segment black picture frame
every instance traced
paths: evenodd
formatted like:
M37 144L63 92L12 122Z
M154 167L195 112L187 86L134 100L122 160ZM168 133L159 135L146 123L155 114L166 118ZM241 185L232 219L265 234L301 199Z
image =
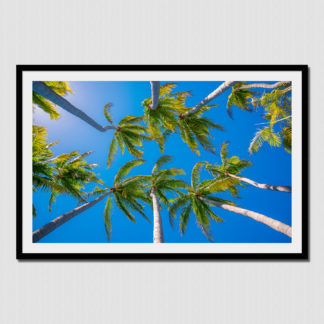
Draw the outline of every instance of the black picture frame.
M309 260L309 165L309 108L308 71L309 69L307 65L16 65L16 158L16 189L16 259L21 260L132 260L171 260L175 261L186 260L257 260ZM152 71L150 70L159 71L267 71L297 71L302 73L302 184L302 253L206 253L128 253L112 254L102 253L23 253L23 157L22 153L23 147L23 119L22 115L23 85L23 72L28 71L143 71Z

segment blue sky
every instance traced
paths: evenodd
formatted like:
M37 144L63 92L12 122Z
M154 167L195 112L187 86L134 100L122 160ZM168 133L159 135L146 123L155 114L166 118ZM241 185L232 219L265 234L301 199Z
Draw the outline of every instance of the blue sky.
M213 131L215 145L218 151L222 142L230 141L230 153L251 161L254 164L243 172L243 176L262 183L282 185L291 185L291 156L282 148L271 148L267 143L254 155L248 154L248 146L259 126L257 124L265 121L261 118L262 110L252 113L242 111L234 106L234 120L230 119L226 111L228 91L210 103L219 105L205 114L224 127L225 131ZM88 162L100 164L96 171L108 186L112 184L115 175L121 165L134 158L127 151L122 156L119 150L110 169L105 168L111 139L113 135L112 131L101 133L81 120L58 107L61 117L57 120L51 120L48 115L37 107L34 112L34 124L46 126L50 142L61 141L52 149L55 155L76 150L81 152L96 151L86 158ZM142 100L151 96L149 82L69 82L74 93L66 96L67 100L86 113L102 125L107 125L103 112L103 106L109 102L113 103L112 113L115 123L127 115L143 116ZM223 223L211 222L211 228L215 243L291 243L290 238L264 225L246 217L214 207L215 213L223 219ZM41 240L40 243L107 243L104 225L103 214L105 200L71 220ZM291 225L291 194L260 189L250 186L240 189L240 199L234 200L241 207L255 211ZM151 243L153 239L153 226L140 215L136 215L136 224L132 222L114 205L112 219L112 236L111 243ZM173 134L168 140L164 154L172 155L173 161L165 167L183 168L187 174L182 179L190 182L191 170L195 163L206 160L211 163L220 162L220 157L204 151L201 147L201 156L194 155L177 134ZM33 201L37 209L37 217L33 222L33 231L64 213L76 208L76 201L65 195L59 196L51 212L48 211L49 192L38 192L33 194ZM169 223L167 210L163 209L162 216L165 243L209 243L197 225L193 213L190 218L185 235L180 235L177 221L172 229ZM194 106L219 86L221 82L186 82L178 82L177 91L192 90L193 96L187 99L187 107ZM155 161L161 156L158 146L155 142L146 142L144 154L145 164L134 169L130 175L141 174L150 174ZM152 209L146 206L146 215L153 221ZM229 194L223 192L220 197L232 199ZM210 176L205 172L202 179ZM85 189L90 190L94 187L90 185Z

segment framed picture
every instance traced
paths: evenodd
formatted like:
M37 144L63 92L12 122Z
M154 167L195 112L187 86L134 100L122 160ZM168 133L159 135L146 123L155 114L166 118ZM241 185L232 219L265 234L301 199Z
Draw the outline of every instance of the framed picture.
M292 259L308 259L308 67L304 65L130 65L17 65L17 259L24 259Z

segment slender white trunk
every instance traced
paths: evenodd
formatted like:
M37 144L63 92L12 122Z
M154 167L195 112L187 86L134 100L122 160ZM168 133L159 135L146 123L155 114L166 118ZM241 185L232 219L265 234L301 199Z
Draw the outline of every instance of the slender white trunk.
M33 243L37 242L41 239L46 236L57 228L81 213L95 205L106 197L112 192L108 191L94 200L90 202L76 208L71 211L64 214L56 218L39 229L33 232Z
M243 89L260 88L264 88L271 89L282 86L283 85L289 85L292 83L289 81L281 81L273 84L265 83L260 83L248 84L240 87L235 90L238 91Z
M290 237L292 236L292 230L290 226L264 215L248 210L239 207L226 204L217 202L201 197L200 199L205 201L217 207L245 216L251 218L268 226L279 232L280 232Z
M152 189L150 195L152 199L153 207L154 222L153 237L153 242L156 243L162 243L164 242L163 237L163 233L161 217L160 210L160 205L154 189Z
M193 108L185 113L184 113L180 116L184 117L190 114L197 112L201 108L220 95L229 89L238 82L236 81L227 81L223 83L218 87L218 88L211 93L204 99L200 102Z
M261 184L250 179L244 177L238 176L228 173L227 175L240 181L242 181L249 184L261 189L271 190L285 192L291 193L291 186L281 186L277 185Z
M158 104L160 92L160 81L150 81L151 86L152 100L152 104L151 109L154 110L155 110Z
M104 132L109 129L117 129L113 126L107 126L103 127L82 111L74 106L68 101L64 98L55 92L43 82L39 81L33 81L33 91L34 91L46 99L61 107L63 109L76 116L84 121L93 127L102 132Z

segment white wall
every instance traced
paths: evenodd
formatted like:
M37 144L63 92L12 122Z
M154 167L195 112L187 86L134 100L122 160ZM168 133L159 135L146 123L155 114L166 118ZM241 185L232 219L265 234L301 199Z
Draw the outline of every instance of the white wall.
M124 1L90 0L58 0L54 1L36 0L24 1L0 0L0 97L1 115L0 122L1 140L0 281L0 323L47 323L217 323L320 323L324 321L324 282L323 239L324 217L320 202L323 197L320 185L324 180L322 170L324 153L321 141L324 123L323 90L324 27L323 12L323 1L274 0L270 1L234 0L221 1L207 0ZM311 197L311 262L83 262L16 262L15 254L15 64L164 64L310 64L311 155L312 186Z

